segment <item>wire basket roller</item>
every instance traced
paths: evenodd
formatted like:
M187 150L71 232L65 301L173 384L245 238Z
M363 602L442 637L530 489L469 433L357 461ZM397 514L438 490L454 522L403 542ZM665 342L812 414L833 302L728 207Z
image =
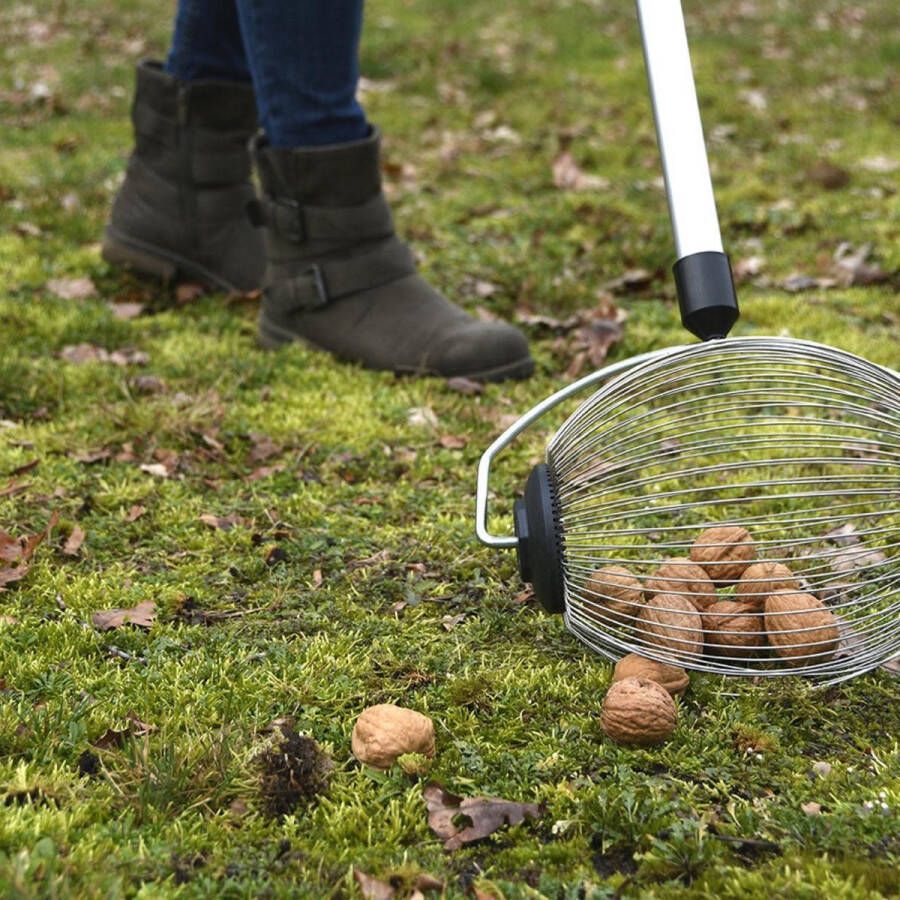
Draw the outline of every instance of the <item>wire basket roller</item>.
M592 649L613 659L631 653L697 670L742 675L804 674L831 684L880 665L900 654L900 374L821 344L784 338L734 338L655 352L611 366L563 389L518 420L484 455L478 475L478 534L486 544L518 547L521 573L547 610L563 613L567 628ZM486 520L489 471L494 456L531 423L572 395L600 383L600 387L578 407L551 439L544 462L534 468L514 512L517 538L490 535Z

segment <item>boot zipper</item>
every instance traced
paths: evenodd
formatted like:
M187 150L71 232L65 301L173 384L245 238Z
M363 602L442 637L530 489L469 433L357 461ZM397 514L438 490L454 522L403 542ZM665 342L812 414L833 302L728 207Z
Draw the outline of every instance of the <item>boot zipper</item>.
M179 161L181 170L181 184L185 186L180 195L180 207L191 247L196 248L199 242L197 218L196 190L193 184L192 167L192 137L189 127L189 104L188 89L179 85L177 96L178 144Z

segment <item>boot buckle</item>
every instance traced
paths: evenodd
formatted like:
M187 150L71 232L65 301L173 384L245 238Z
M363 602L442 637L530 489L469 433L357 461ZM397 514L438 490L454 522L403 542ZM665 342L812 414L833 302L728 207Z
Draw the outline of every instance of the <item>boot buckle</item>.
M329 297L327 288L321 266L317 264L312 264L303 274L311 279L313 289L314 299L309 303L307 308L312 309L320 308L326 305L329 301Z

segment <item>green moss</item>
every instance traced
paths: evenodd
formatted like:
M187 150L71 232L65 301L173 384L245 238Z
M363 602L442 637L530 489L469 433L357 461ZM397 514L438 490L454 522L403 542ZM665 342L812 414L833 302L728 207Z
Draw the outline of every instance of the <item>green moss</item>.
M460 898L474 886L508 897L888 897L897 894L900 702L896 680L883 671L821 693L793 679L761 685L697 675L680 705L680 725L669 744L650 750L621 749L604 740L597 717L611 669L519 594L515 558L475 544L472 495L476 460L509 416L558 388L567 363L550 334L533 329L536 378L466 397L433 380L402 379L340 365L298 346L271 355L255 348L253 307L212 296L178 308L171 294L109 270L96 248L128 147L128 101L135 58L165 52L170 12L151 2L61 4L40 0L1 10L0 118L0 477L37 458L24 492L0 496L0 527L20 535L37 532L56 509L62 523L20 585L1 595L0 675L0 892L5 896L342 896L356 893L353 866L403 887L430 871ZM387 0L369 9L362 71L389 88L367 94L367 109L385 131L387 159L416 167L392 192L398 222L424 257L423 272L467 307L510 317L520 305L559 318L595 302L597 292L629 267L653 273L646 291L617 299L629 318L612 360L685 340L674 315L669 232L636 28L629 6L525 0L511 11L485 0ZM763 281L742 286L740 334L786 333L831 343L896 367L899 194L874 159L893 155L895 118L886 64L896 56L890 3L833 11L816 2L692 5L689 24L725 240L734 258L764 257ZM543 803L545 816L451 855L428 829L420 782L427 776L455 791ZM365 705L401 702L435 719L438 754L377 773L358 767L349 750L353 721ZM303 766L262 769L277 720L314 740L333 764L327 789L271 817L274 777ZM872 257L892 278L884 285L786 294L776 284L795 271L824 276L839 242L872 243ZM505 531L520 482L563 412L521 439L497 467L492 526ZM551 162L566 141L582 168L610 179L607 190L569 193L553 187ZM93 611L145 601L159 606L153 629L98 632L88 624ZM78 342L147 352L147 367L66 363L58 352ZM847 187L826 192L804 176L824 156L851 172ZM445 450L407 411L431 406L444 433L469 437L463 450ZM48 280L86 276L98 295L81 303L52 297ZM150 314L122 322L108 308L115 299L143 301ZM259 432L279 445L262 475L251 455ZM88 534L77 558L61 554L63 535L77 522ZM139 467L162 459L177 462L171 478L156 478ZM52 103L22 97L39 79L51 86ZM199 518L239 515L235 528L215 531ZM155 374L165 389L144 394L132 379ZM747 102L747 89L763 92L766 111ZM82 455L105 447L109 457L87 464ZM488 298L477 295L479 278L497 286Z

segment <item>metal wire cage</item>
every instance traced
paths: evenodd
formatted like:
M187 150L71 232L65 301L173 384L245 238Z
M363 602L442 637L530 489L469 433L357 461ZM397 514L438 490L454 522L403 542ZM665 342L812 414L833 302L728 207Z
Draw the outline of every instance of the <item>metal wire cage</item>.
M546 475L551 513L555 555L544 555L531 534L531 567L546 570L559 561L563 613L567 627L590 648L614 659L630 653L703 671L758 676L801 674L832 684L877 666L900 654L900 376L893 371L826 346L788 339L742 338L674 348L614 369L554 435L547 450ZM563 399L558 394L519 420L485 455L478 488L486 490L491 456L529 423ZM478 533L489 543L511 545L488 534L486 525ZM531 577L536 585L547 572Z

